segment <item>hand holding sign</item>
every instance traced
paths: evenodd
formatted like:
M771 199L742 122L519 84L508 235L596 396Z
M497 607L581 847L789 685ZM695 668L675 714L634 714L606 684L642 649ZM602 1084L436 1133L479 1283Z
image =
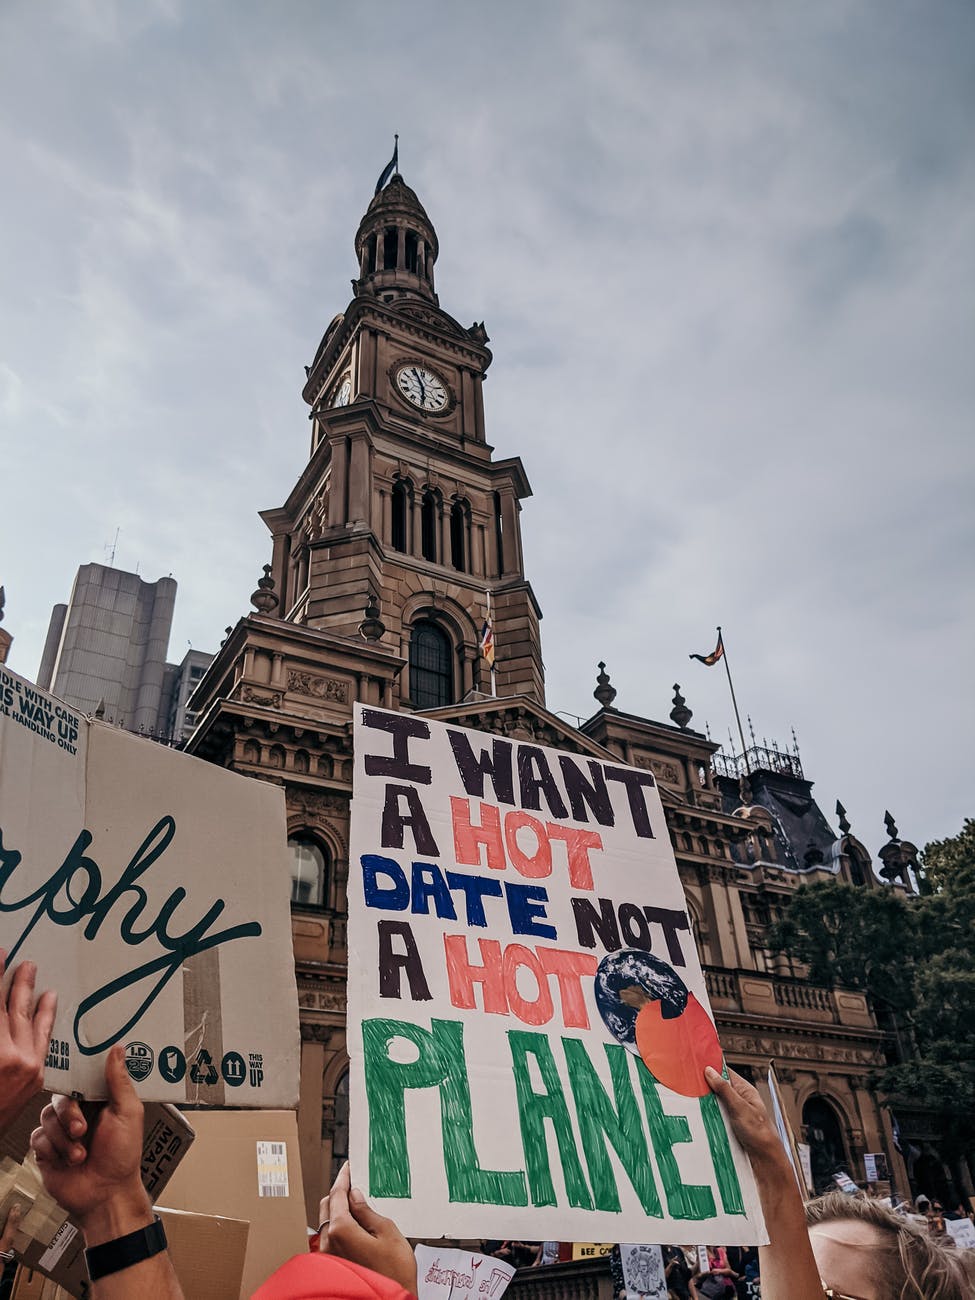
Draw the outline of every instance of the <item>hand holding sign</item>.
M0 999L0 1130L5 1129L17 1116L29 1100L43 1085L44 1068L57 1006L57 994L50 991L43 993L34 1006L36 967L33 962L22 962L15 969L7 996ZM5 955L0 958L0 978L4 975Z
M397 1282L412 1294L416 1294L417 1282L416 1261L411 1247L393 1220L378 1214L370 1207L361 1191L352 1187L349 1165L347 1161L342 1167L329 1193L320 1203L321 1228L320 1250L373 1270Z

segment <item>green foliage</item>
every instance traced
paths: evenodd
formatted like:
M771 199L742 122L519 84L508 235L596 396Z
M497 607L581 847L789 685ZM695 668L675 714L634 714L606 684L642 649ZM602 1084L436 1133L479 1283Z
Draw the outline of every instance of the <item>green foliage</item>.
M967 819L959 836L928 844L920 857L930 893L907 897L887 886L867 890L835 881L799 888L771 935L772 946L807 966L811 982L858 989L869 995L882 1026L893 1031L900 1059L877 1075L876 1084L894 1100L902 1098L941 1110L957 1136L971 1135L975 1126L975 898L975 820Z

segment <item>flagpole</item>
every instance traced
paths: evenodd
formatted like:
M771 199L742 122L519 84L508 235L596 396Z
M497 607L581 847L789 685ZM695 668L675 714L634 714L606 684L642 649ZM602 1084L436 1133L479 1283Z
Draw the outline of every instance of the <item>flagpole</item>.
M729 661L721 627L717 626L717 631L722 650L722 657L725 665L727 678L742 747L742 754L746 770L746 774L750 774L750 769L740 716L730 671Z

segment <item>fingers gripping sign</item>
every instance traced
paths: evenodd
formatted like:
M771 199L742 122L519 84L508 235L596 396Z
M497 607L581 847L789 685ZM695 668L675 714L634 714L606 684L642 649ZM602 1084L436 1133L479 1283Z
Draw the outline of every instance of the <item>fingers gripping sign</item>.
M320 1250L360 1265L392 1279L410 1293L415 1295L417 1286L416 1263L412 1248L393 1221L375 1212L359 1189L352 1187L349 1165L347 1161L342 1167L329 1193L320 1203Z
M145 1210L149 1202L141 1183L140 1168L143 1134L143 1106L125 1069L123 1049L117 1045L107 1056L105 1073L108 1101L94 1109L90 1121L77 1101L58 1094L42 1112L40 1126L32 1133L31 1142L48 1192L66 1209L79 1217L83 1223L109 1200L120 1196L130 1202L133 1209Z
M26 960L15 967L6 995L0 998L0 1128L6 1128L16 1117L27 1102L43 1085L44 1066L57 1007L57 998L54 992L45 992L35 1001L36 965ZM0 953L0 980L5 976L6 956Z

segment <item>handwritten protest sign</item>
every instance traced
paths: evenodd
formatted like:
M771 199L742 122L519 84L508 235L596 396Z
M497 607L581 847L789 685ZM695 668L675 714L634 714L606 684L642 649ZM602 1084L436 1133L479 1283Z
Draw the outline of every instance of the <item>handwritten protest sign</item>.
M351 1159L354 1176L409 1235L584 1240L706 1239L741 1244L765 1240L755 1183L703 1078L704 1063L722 1063L657 789L650 773L408 715L359 707L355 719L355 775L349 879L349 1048L352 1065Z
M437 1247L419 1244L416 1248L418 1300L500 1300L516 1271L514 1266L492 1257L455 1248Z
M12 964L28 958L38 963L38 987L58 990L59 1007L44 1080L47 1088L94 1097L104 1095L103 1056L115 1042L124 1045L129 1073L144 1099L287 1109L296 1103L298 1037L296 992L292 961L283 792L100 723L89 723L67 704L0 668L0 942Z
M620 1254L627 1300L667 1300L668 1289L661 1246L653 1244L620 1243Z

